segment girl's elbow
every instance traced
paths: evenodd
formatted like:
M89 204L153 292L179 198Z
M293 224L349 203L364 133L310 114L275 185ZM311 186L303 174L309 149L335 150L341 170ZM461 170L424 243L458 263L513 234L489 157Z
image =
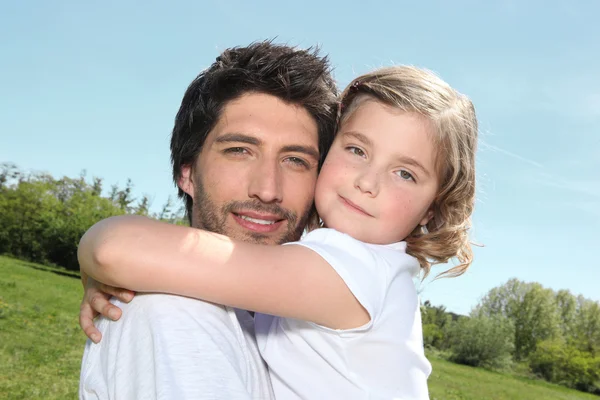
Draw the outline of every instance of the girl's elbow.
M96 269L101 270L108 270L113 264L114 266L115 255L110 242L108 241L104 241L97 244L91 249L90 254L92 262Z
M78 260L80 264L80 269L93 276L97 276L100 271L108 269L113 265L116 257L115 251L119 248L115 246L114 239L110 235L106 235L107 231L103 225L103 220L90 228L83 236L80 241L78 248Z

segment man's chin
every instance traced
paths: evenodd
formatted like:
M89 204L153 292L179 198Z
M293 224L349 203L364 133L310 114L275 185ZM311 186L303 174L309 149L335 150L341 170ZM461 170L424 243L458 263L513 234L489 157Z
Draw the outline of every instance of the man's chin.
M268 235L251 231L246 229L242 230L237 230L233 231L231 235L226 235L236 240L240 240L245 242L266 245L276 245L280 244L284 242L284 235L280 234L273 235L273 234Z
M239 225L233 221L233 223L228 225L223 233L225 235L233 239L251 243L269 245L274 245L281 244L286 236L284 232L277 231L268 233L257 232Z

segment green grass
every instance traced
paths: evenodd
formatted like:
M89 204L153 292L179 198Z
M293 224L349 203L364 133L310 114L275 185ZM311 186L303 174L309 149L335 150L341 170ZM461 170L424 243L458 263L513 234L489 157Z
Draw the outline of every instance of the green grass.
M523 377L455 364L445 360L429 357L434 369L429 380L430 400L539 400L559 400L600 399L600 397L580 392L539 380L535 380Z
M37 269L49 269L38 265L0 256L0 399L76 399L77 395L80 363L85 337L78 327L78 313L82 290L80 280Z
M79 280L61 275L61 270L0 256L0 399L77 399L80 362L85 339L79 329L77 319L82 290ZM433 371L429 381L431 400L533 400L600 399L597 397L543 382L459 365L432 357Z

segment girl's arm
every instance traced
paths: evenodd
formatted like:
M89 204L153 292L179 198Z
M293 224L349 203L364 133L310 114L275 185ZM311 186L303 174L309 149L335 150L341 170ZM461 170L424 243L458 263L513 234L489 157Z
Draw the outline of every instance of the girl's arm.
M274 315L311 321L324 326L336 329L346 329L361 326L369 321L369 315L356 299L341 278L329 264L315 252L302 246L277 246L259 245L232 240L225 236L196 229L163 223L145 217L135 216L118 216L102 221L91 227L81 240L78 255L81 269L95 279L112 286L122 287L141 292L162 292L183 295L233 307Z

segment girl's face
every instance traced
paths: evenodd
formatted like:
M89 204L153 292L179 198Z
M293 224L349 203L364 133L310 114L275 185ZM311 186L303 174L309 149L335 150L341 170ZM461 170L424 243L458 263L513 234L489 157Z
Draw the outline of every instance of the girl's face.
M430 137L432 132L429 121L419 114L401 111L372 100L365 100L342 125L324 163L317 182L315 197L316 207L326 227L333 228L364 242L378 244L388 244L404 240L418 225L425 225L432 217L431 205L437 193L439 179L436 172L434 144Z

